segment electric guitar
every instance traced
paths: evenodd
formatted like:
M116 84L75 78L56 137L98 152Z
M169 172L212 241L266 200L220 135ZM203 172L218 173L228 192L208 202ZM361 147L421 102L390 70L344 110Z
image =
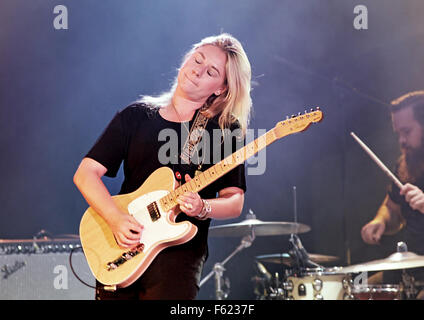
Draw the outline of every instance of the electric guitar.
M140 277L159 253L165 248L187 242L193 238L197 231L197 227L188 221L175 223L176 216L181 212L175 199L186 192L198 192L273 142L288 135L306 130L313 123L321 121L323 116L322 111L318 108L279 122L275 127L229 156L196 176L186 183L178 187L172 170L167 167L162 167L154 171L138 189L131 193L113 196L112 198L120 209L134 216L144 227L139 244L131 249L123 249L118 245L110 228L103 218L91 207L86 210L81 220L80 227L80 239L90 270L98 281L107 286L114 287L127 287Z

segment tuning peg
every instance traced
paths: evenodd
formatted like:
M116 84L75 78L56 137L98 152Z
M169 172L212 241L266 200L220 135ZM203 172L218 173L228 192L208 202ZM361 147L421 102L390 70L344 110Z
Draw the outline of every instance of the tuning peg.
M296 117L293 113L291 116L291 118L295 118Z
M286 120L290 119L289 118L289 116L286 116Z
M319 111L320 109L320 107L316 107L316 110Z
M315 110L312 108L311 107L310 112L313 112Z
M298 116L301 116L301 112L298 112Z

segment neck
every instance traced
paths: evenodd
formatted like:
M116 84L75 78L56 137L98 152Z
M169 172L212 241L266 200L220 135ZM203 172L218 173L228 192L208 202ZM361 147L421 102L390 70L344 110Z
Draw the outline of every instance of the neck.
M181 119L179 120L184 121L188 121L192 119L195 112L199 109L204 105L205 101L199 101L188 98L181 94L177 87L177 89L171 100L171 105L167 107L175 108L174 109L174 111L177 111L178 115Z

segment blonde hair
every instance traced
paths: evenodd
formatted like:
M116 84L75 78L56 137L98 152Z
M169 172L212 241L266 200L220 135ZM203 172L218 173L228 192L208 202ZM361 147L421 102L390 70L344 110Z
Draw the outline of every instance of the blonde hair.
M251 67L247 56L240 42L227 32L219 35L207 37L203 39L198 43L193 45L190 51L185 54L181 65L183 65L194 52L199 48L206 45L213 45L222 49L227 54L226 73L226 77L225 84L228 88L222 94L217 96L213 94L207 99L202 109L202 113L209 118L220 114L218 123L221 129L229 128L237 120L244 135L249 124L252 105L250 93L251 89ZM143 96L137 101L145 103L154 107L163 107L170 103L178 84L176 76L173 82L170 90L157 96Z

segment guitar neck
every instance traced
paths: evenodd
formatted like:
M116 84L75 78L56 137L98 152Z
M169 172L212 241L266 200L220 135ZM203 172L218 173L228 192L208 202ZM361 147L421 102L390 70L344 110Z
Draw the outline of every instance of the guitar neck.
M180 186L159 200L160 204L165 211L169 211L178 205L176 201L178 197L186 192L192 192L196 193L200 191L210 184L218 179L275 141L288 135L306 130L312 123L316 123L322 120L323 115L321 110L317 108L316 112L311 109L311 113L298 114L298 116L293 116L284 121L279 122L275 127L256 139L203 172L197 175L186 183Z
M178 205L176 201L177 197L187 192L192 192L197 193L245 161L278 139L274 133L275 127L264 134L214 165L208 169L197 175L191 180L175 189L166 196L160 200L160 203L166 212Z

